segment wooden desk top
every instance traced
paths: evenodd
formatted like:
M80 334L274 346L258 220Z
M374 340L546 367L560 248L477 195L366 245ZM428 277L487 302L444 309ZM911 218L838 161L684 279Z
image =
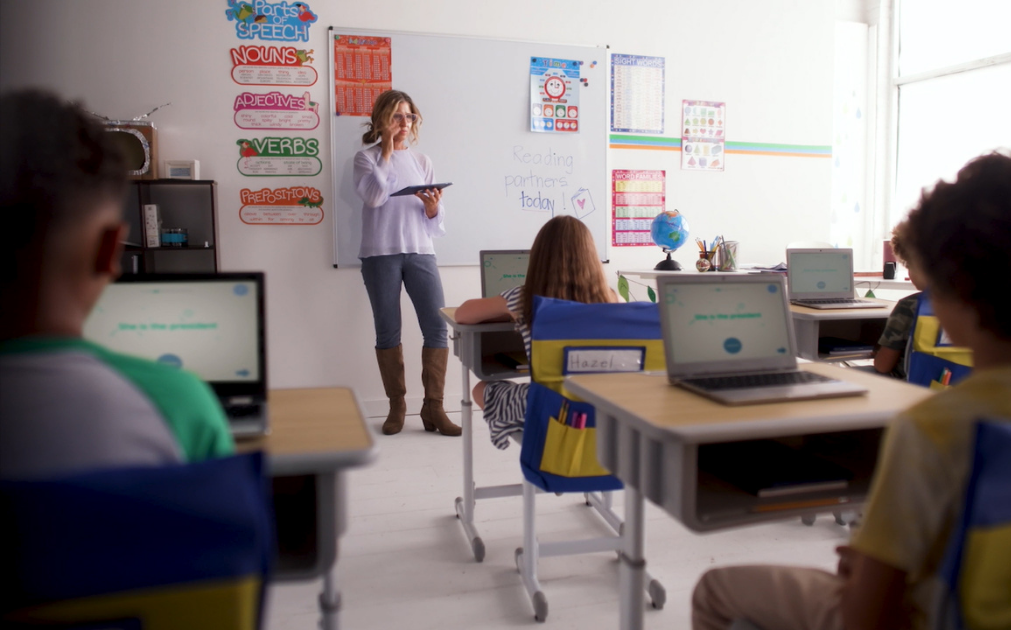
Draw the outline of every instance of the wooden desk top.
M898 412L932 395L930 390L886 377L826 364L802 364L803 369L863 385L871 391L865 396L739 406L726 406L669 384L665 373L604 374L582 375L566 378L566 388L582 398L623 421L634 423L637 429L650 433L657 439L672 439L694 443L741 440L882 427Z
M823 320L848 320L871 319L886 319L891 313L896 303L892 301L873 299L875 301L884 304L883 308L816 309L794 304L789 305L791 313L796 319Z
M267 451L272 474L293 474L312 473L365 464L375 459L376 447L373 437L364 420L364 415L352 389L341 387L330 388L271 390L268 395L268 408L271 431L269 435L253 439L236 441L237 452L261 450Z

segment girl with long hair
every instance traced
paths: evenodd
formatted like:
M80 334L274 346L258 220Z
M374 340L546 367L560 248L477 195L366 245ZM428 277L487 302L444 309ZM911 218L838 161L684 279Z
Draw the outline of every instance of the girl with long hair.
M495 321L514 321L523 338L528 360L531 352L531 328L533 320L533 298L539 296L589 303L617 302L617 297L608 284L589 229L577 218L570 216L558 216L549 220L541 229L536 237L531 250L525 284L508 290L495 297L467 300L456 310L456 321L464 325ZM490 428L492 441L500 450L508 447L508 434L522 429L528 384L505 381L481 381L473 389L473 399L482 410Z

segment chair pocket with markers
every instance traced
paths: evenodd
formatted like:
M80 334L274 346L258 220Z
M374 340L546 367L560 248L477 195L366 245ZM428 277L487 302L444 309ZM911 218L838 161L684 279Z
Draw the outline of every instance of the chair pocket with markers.
M561 406L556 415L549 418L541 461L541 469L546 472L567 477L590 477L610 474L597 462L596 451L596 430L594 424L594 411L592 406L563 399Z
M596 451L596 431L594 407L588 403L571 400L551 389L532 382L528 396L528 406L524 430L521 462L526 472L538 477L543 487L549 491L584 491L583 484L595 484L593 489L598 489L602 480L612 486L605 489L618 489L622 484L598 463Z

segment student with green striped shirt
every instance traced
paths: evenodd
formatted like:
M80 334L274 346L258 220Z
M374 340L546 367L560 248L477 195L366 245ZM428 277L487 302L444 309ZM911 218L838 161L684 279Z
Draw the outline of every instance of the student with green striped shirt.
M43 92L23 91L0 96L0 270L0 480L52 477L108 467L148 466L194 461L231 454L235 449L221 408L211 389L193 374L145 360L115 353L81 339L82 325L106 285L120 273L119 262L127 229L121 215L128 167L108 133L80 108Z

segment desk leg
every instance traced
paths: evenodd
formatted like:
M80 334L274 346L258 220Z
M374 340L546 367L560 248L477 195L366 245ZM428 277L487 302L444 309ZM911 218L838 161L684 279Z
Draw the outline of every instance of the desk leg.
M320 547L325 568L323 572L323 587L319 597L319 605L321 616L320 627L324 630L339 630L339 612L341 605L341 598L336 581L336 567L340 537L346 529L346 477L341 472L317 475L317 489L318 495L317 506L320 522L318 534L321 538Z
M642 493L626 482L624 492L625 506L624 547L619 570L620 610L620 630L639 630L643 627L644 607L643 593L645 586L644 535L644 502Z
M461 413L463 455L463 497L457 497L455 503L455 511L471 544L474 555L477 562L482 562L485 555L485 549L483 541L478 534L474 522L474 512L476 499L473 466L473 444L472 403L469 382L469 370L465 364L462 368L462 390Z
M323 590L320 595L319 604L321 611L321 621L320 625L323 630L339 630L339 611L341 603L340 593L337 590L336 586L335 567L332 567L324 573L323 580Z

